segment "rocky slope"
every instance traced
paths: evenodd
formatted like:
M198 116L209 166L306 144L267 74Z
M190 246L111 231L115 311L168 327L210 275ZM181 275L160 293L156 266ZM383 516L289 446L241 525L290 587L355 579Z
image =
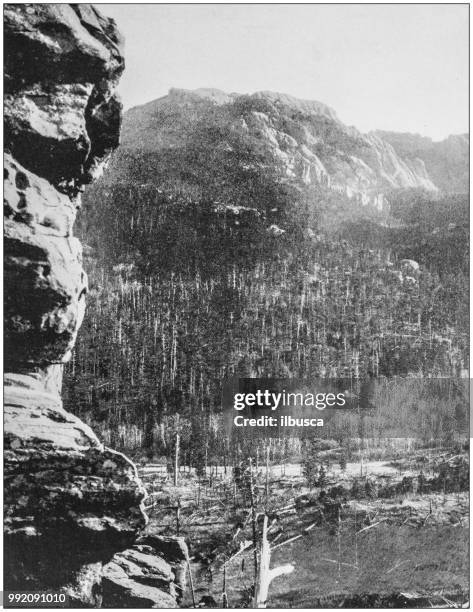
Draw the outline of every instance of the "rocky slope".
M435 142L428 138L413 134L405 133L377 132L377 135L392 146L398 155L407 160L422 159L429 175L436 186L445 193L467 193L469 189L469 134L452 135L441 141Z
M167 96L130 110L124 116L122 144L112 164L113 169L109 176L110 181L135 179L145 184L151 180L162 186L172 178L191 197L203 195L235 205L234 193L225 194L225 186L233 180L233 191L248 181L256 170L265 168L272 172L274 181L302 189L318 185L343 194L360 206L373 206L380 210L387 209L386 195L395 189L418 188L435 193L441 189L450 191L457 188L458 164L461 174L467 175L468 163L463 151L451 157L452 179L441 175L424 148L408 151L397 146L397 140L379 133L362 134L354 128L343 124L332 109L320 102L299 100L288 95L264 91L249 95L229 94L216 90L203 89L192 91L172 89Z
M70 596L72 604L92 606L101 604L103 565L117 552L131 546L146 523L142 502L146 494L132 462L121 454L105 447L87 425L63 409L60 394L63 364L69 359L84 312L87 278L82 266L81 244L71 233L83 186L99 174L118 141L122 106L113 91L124 68L121 39L113 21L101 16L91 5L4 5L5 58L4 272L5 284L5 443L4 466L5 488L5 590L60 590ZM177 600L165 590L154 590L153 606L169 605ZM174 580L170 565L160 559L169 583Z

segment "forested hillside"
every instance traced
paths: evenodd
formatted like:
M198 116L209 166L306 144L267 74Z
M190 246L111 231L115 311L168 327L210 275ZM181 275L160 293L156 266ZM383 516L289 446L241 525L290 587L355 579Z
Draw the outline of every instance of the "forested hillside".
M89 275L88 316L83 326L65 381L66 402L84 418L94 423L115 446L131 449L142 447L157 455L171 452L173 426L191 432L182 452L193 443L217 454L222 443L220 413L222 380L228 376L297 378L330 377L458 377L468 368L468 198L422 187L422 181L394 186L389 180L367 179L373 173L351 158L365 149L364 137L340 125L324 107L317 116L301 107L289 117L264 97L212 105L205 99L185 98L185 105L145 108L145 121L155 120L154 130L139 128L139 112L134 108L125 119L124 141L104 179L84 194L85 215L79 219L79 231L86 246L85 265ZM324 166L334 168L331 180L303 180L308 171L287 171L293 162L276 154L269 131L239 130L234 126L278 109L278 135L289 118L292 132L310 133ZM334 188L334 171L340 184L346 180L357 193ZM435 425L440 436L448 418ZM343 155L350 169L342 171Z

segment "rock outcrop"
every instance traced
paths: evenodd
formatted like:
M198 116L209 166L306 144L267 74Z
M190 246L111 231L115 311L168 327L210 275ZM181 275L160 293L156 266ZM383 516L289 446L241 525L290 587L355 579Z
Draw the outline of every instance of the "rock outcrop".
M103 607L125 607L174 608L181 599L186 585L186 577L188 556L186 544L182 538L173 538L149 534L140 538L133 547L115 555L104 569L103 592Z
M60 394L63 364L69 359L84 313L87 279L81 260L81 245L71 232L84 186L98 175L118 142L122 107L114 91L124 67L121 38L113 21L102 16L92 5L30 4L4 6L5 60L4 270L5 286L5 445L4 466L5 488L5 590L59 590L68 594L75 605L97 606L101 602L103 566L118 552L130 547L147 522L142 503L146 494L132 462L121 454L105 447L87 425L63 409Z

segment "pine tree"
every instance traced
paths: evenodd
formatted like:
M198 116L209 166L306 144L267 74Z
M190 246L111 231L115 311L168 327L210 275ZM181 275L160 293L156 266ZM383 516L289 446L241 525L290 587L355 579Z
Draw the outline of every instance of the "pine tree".
M351 491L350 489L350 494L353 499L360 499L362 496L362 489L358 478L355 478L352 484Z
M418 476L418 491L419 495L424 493L426 489L426 485L427 481L425 476L423 472L423 470L421 470Z
M318 475L317 462L317 452L314 440L306 439L303 446L302 471L310 490L313 486L317 486Z
M323 464L320 467L318 474L317 482L317 486L323 489L326 487L327 483L327 474Z
M365 483L365 495L370 499L375 499L377 496L377 487L376 482L368 478Z
M303 474L310 489L316 484L317 478L317 466L314 461L312 457L305 456L303 460L302 467Z

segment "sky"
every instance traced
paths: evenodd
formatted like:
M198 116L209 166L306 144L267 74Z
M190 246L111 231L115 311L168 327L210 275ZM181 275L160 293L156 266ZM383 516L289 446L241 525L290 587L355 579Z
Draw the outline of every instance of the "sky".
M418 133L439 140L450 134L468 132L468 4L352 4L346 5L322 4L96 4L99 11L114 18L125 37L126 69L119 88L126 109L166 95L171 87L190 89L209 87L229 92L250 93L261 90L272 90L326 103L334 109L342 121L365 132L376 129Z

